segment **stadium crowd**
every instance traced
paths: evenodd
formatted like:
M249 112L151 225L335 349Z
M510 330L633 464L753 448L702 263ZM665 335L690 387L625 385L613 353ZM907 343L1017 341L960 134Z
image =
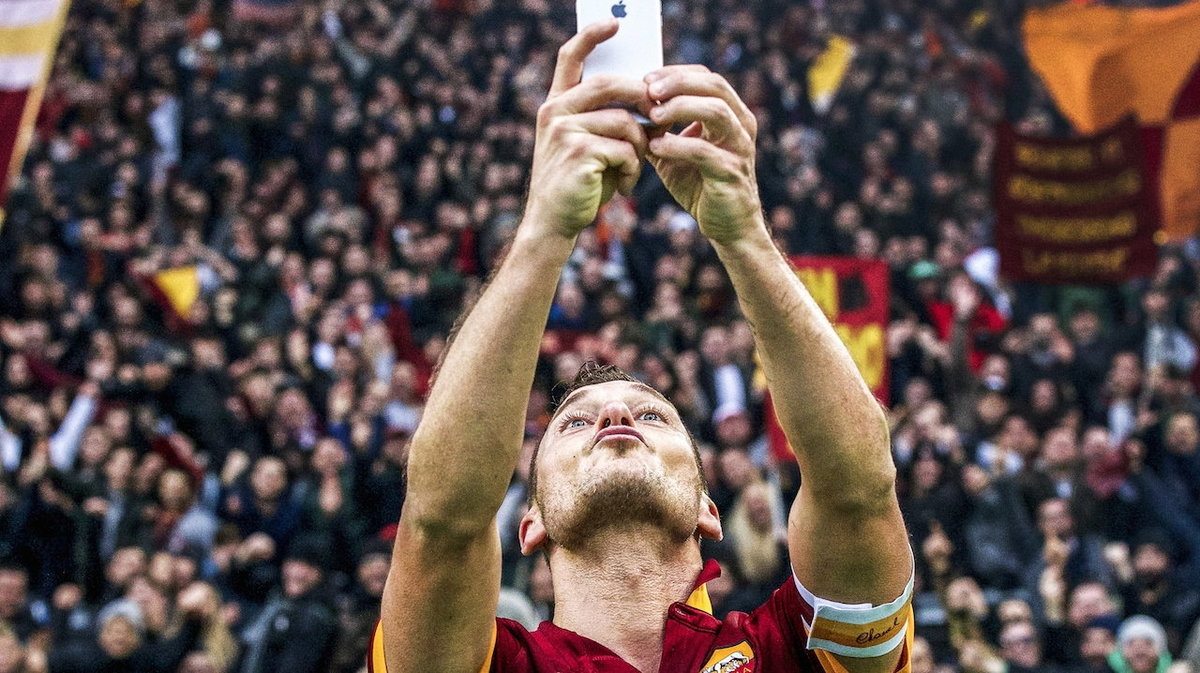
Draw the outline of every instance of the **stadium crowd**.
M236 22L226 0L74 0L23 175L12 191L0 245L0 672L311 673L362 671L404 496L406 447L448 333L502 254L521 215L537 107L544 97L557 48L574 30L570 5L546 0L297 1L293 21L271 28ZM993 122L1006 117L1031 133L1067 129L1019 54L1018 1L882 0L663 0L667 62L701 62L727 75L760 120L759 175L768 224L787 253L883 258L891 269L890 414L900 494L918 565L913 671L1200 672L1200 367L1200 246L1164 247L1154 276L1111 288L1010 286L997 277L989 199ZM706 548L725 570L709 587L718 612L754 607L788 575L781 525L799 476L769 452L750 330L707 243L648 169L633 197L613 202L582 236L554 301L527 421L527 451L544 430L556 384L589 359L617 365L667 393L701 443L708 489L724 515L727 540ZM526 501L527 468L519 468L499 520L505 556L501 613L532 625L553 615L546 562L520 556L514 532ZM851 38L858 53L829 104L812 105L805 73L833 33ZM164 299L157 272L194 268L199 294L181 313Z

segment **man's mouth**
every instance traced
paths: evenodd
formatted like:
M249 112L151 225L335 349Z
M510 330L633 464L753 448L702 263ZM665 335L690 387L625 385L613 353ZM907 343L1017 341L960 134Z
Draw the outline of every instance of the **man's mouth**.
M629 426L619 425L621 426L611 426L600 431L596 434L592 444L592 448L596 448L603 440L616 438L623 439L631 439L636 440L645 445L646 441L642 434L635 429Z

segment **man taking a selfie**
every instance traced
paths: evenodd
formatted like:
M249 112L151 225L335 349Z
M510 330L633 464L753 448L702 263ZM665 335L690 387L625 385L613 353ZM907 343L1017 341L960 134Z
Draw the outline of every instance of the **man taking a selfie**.
M618 30L616 20L589 25L562 47L549 96L539 112L529 200L510 252L449 348L411 444L407 500L399 524L381 618L370 655L373 672L710 673L801 671L884 673L909 670L913 560L894 490L894 473L884 415L831 326L771 240L762 216L755 176L755 118L724 79L701 66L667 66L641 80L600 75L580 82L584 57ZM805 482L789 514L787 537L793 574L759 609L714 618L704 585L717 571L701 559L701 538L721 538L719 514L706 493L695 444L670 401L614 368L584 367L554 414L531 464L531 507L518 529L523 552L548 554L555 593L554 621L533 632L495 615L500 582L501 550L495 519L521 450L525 413L543 330L559 276L580 232L614 191L632 191L646 158L717 250L751 325L780 422L794 447ZM647 115L655 127L639 126L631 110Z

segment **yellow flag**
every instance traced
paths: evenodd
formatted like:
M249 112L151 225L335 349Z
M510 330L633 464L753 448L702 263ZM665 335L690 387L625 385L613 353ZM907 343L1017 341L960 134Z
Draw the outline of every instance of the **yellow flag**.
M171 307L178 316L186 319L200 293L200 285L197 267L192 266L164 270L156 273L153 278L155 285Z
M826 47L810 65L808 71L809 99L814 110L822 114L828 110L852 61L856 51L854 43L841 35L832 35L829 39Z

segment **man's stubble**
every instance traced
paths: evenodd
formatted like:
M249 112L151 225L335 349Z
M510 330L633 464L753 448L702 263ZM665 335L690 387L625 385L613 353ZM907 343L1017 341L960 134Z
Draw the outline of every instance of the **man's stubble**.
M545 496L538 498L549 541L569 551L581 552L599 537L626 529L649 528L663 531L669 540L680 543L690 538L696 530L699 513L701 491L698 482L690 484L671 479L661 472L644 465L608 465L604 470L592 473L582 482L543 485Z

